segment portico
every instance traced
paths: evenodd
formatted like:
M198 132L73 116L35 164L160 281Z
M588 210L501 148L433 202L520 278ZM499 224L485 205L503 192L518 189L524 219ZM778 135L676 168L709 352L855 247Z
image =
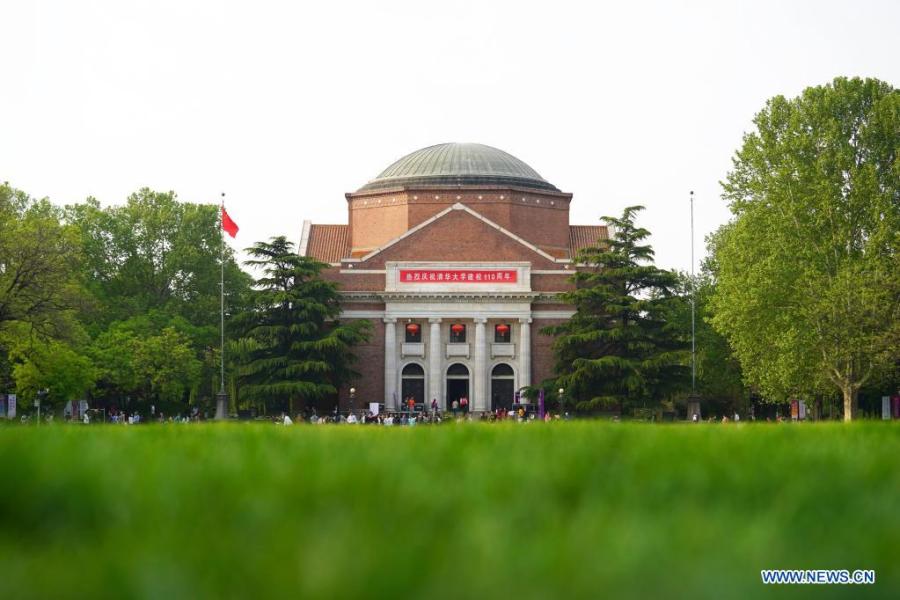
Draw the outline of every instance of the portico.
M468 387L470 407L475 411L491 410L491 374L497 365L507 365L513 374L514 390L530 384L531 340L531 296L525 297L518 303L506 298L480 297L478 302L442 302L412 296L403 301L386 302L384 349L385 378L384 403L389 410L398 409L403 398L403 367L411 361L423 366L425 382L422 397L415 399L429 406L434 398L442 409L448 408L453 399L447 397L447 368L454 364L464 365L470 374Z

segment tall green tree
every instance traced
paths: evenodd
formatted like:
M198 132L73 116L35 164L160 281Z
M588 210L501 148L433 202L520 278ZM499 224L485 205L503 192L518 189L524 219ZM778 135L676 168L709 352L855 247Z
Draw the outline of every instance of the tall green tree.
M712 300L714 326L727 337L741 363L746 378L774 399L832 389L843 396L845 421L855 417L859 387L895 368L900 339L900 144L900 93L888 84L874 79L838 78L828 85L809 88L796 98L773 97L754 119L755 130L746 135L722 188L735 219L720 230L714 245L717 285Z
M76 275L82 262L79 238L75 229L60 223L61 212L46 200L36 200L4 183L0 188L0 330L15 322L25 323L35 332L46 337L58 337L66 335L71 326L73 313L83 299Z
M218 367L209 357L219 344L220 280L220 260L223 248L217 206L183 202L172 192L158 192L145 188L131 195L124 205L103 207L94 199L66 207L66 219L78 229L85 258L81 274L84 285L91 293L93 302L82 307L81 316L95 341L92 354L102 367L94 396L110 404L120 404L126 397L174 403L185 399L210 400L218 390ZM252 278L239 268L227 243L224 247L226 310L233 315L246 308ZM182 385L165 383L147 373L136 379L137 360L159 340L172 339L170 329L178 333L177 345L169 357L161 356L143 362L162 371L177 373ZM176 354L183 357L182 372L171 361ZM193 354L190 360L182 352L186 344Z
M355 359L352 350L353 346L367 339L369 334L369 324L366 320L342 323L337 319L341 311L336 283L321 278L321 271L326 265L308 257L299 256L285 237L277 237L268 242L260 242L247 250L252 258L246 263L261 270L262 276L256 281L253 296L253 308L239 318L244 334L236 344L243 360L240 371L242 380L241 393L244 398L259 402L274 401L283 407L292 407L295 400L308 403L337 393L339 387L357 374L351 368Z
M97 300L96 310L87 317L93 323L104 326L152 311L183 317L196 326L207 326L206 338L197 342L201 344L213 343L218 328L221 238L217 205L180 202L174 192L158 192L145 188L129 196L125 205L102 208L95 199L67 207L67 219L79 228L85 257L84 282ZM234 259L232 249L225 245L225 289L229 306L239 306L243 295L249 290L250 277L241 271Z
M572 278L577 289L564 295L564 299L574 305L576 313L569 321L541 330L555 337L557 382L580 409L617 407L621 409L658 402L684 382L689 371L685 368L687 342L672 321L676 298L674 292L678 280L675 273L657 268L652 262L654 254L651 246L644 244L649 232L635 224L635 216L643 207L633 206L625 209L621 218L603 217L615 233L613 238L581 251L575 261L581 265Z

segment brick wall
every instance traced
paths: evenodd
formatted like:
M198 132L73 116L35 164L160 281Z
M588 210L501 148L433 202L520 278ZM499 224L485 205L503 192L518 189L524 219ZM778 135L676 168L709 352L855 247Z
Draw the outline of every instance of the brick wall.
M495 188L479 189L431 189L399 190L370 194L347 194L352 249L355 254L380 246L456 203L460 202L519 236L538 246L552 251L554 255L567 256L569 243L569 209L571 194L545 192L516 188Z
M403 234L409 228L407 206L398 204L394 205L376 205L360 206L350 210L351 252L367 251L375 248Z
M532 275L531 286L533 291L564 291L574 289L574 287L569 280L571 273L563 273L559 275L546 275L540 274ZM557 265L556 268L558 269L563 265ZM533 266L532 268L538 268Z
M382 319L368 319L372 325L372 335L368 343L357 346L354 352L357 358L354 369L360 373L360 377L339 391L339 402L341 410L347 410L349 406L349 390L351 386L356 388L354 407L358 409L368 406L369 402L383 402L384 388L384 324Z
M534 319L532 325L532 385L540 385L542 381L555 376L554 369L555 361L552 348L554 337L542 334L540 331L544 327L561 323L565 321L564 319Z
M533 269L557 269L558 265L543 257L464 211L458 210L445 215L440 222L440 226L427 227L412 234L408 237L378 254L368 261L354 267L361 269L383 269L386 261L399 260L444 261L531 261Z

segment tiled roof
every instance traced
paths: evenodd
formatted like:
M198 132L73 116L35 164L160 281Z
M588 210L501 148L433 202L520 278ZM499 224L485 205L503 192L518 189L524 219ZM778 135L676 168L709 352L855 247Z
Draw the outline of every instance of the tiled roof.
M349 226L337 224L311 224L306 254L324 263L335 263L349 256L350 251Z
M336 224L311 224L306 254L326 263L337 263L343 258L350 257L349 225ZM595 244L599 240L608 238L608 231L606 226L600 225L593 225L587 226L575 225L569 227L569 245L572 258L581 249Z
M595 245L598 240L604 239L608 239L608 230L606 226L602 225L590 225L586 226L580 225L570 225L569 240L571 254L573 258L578 251L583 248Z

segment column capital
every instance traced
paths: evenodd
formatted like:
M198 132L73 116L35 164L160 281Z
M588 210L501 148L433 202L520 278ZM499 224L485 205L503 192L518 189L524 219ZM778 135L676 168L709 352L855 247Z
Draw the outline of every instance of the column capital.
M531 317L523 317L518 319L519 324L529 324L533 321Z
M393 324L397 322L397 318L383 318L383 322L386 324Z
M477 317L472 320L477 324L484 324L487 322L487 318L481 317Z
M440 324L442 321L442 319L440 318L429 318L428 321L431 324Z

